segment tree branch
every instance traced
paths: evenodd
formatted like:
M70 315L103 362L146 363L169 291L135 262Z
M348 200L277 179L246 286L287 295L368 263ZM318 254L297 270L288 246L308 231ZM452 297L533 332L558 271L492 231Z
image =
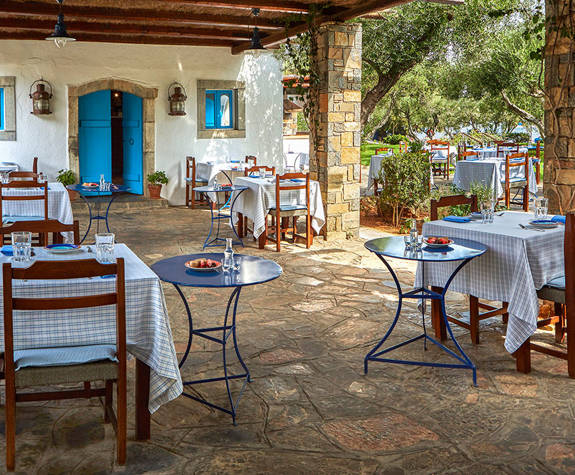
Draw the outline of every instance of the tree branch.
M518 106L512 102L504 90L502 90L501 93L502 98L505 103L510 110L519 116L524 120L534 125L538 128L541 137L545 137L545 131L543 122L528 112Z

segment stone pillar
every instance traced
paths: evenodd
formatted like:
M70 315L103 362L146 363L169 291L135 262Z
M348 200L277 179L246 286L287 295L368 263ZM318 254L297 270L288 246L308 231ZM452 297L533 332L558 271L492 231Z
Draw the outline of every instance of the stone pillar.
M544 194L549 200L550 210L554 213L563 213L575 210L575 44L573 26L575 19L575 10L569 8L571 2L563 0L546 0L546 17L547 27L545 57L545 105Z
M360 198L360 151L361 77L362 31L360 24L329 23L320 26L316 38L316 46L312 60L319 75L311 94L315 110L310 125L310 169L313 178L319 180L322 192L327 218L326 228L328 239L335 239L359 236Z

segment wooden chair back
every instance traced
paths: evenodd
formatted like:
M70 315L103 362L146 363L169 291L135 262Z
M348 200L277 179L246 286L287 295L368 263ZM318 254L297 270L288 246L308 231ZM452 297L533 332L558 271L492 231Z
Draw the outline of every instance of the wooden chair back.
M245 158L245 163L247 164L251 164L251 166L256 166L257 164L257 159L256 157L251 155L247 155Z
M34 157L33 162L33 167L32 171L34 174L38 174L38 157Z
M309 173L284 173L286 174L276 176L276 208L279 212L281 205L281 191L294 190L300 190L305 189L306 201L306 205L309 215L310 193L310 178ZM305 183L291 182L292 179L305 180Z
M44 200L43 209L44 214L43 219L48 219L48 182L40 183L33 181L11 181L8 183L0 183L0 216L3 216L3 201L37 201ZM15 194L5 194L5 190L33 190L38 189L38 193L21 195Z
M38 177L38 174L34 172L30 171L11 171L13 172L9 172L9 176L10 180L20 180L33 181L37 181Z
M393 151L393 149L388 147L380 147L382 148L377 148L375 151L375 155L392 153Z
M452 195L450 196L444 196L437 200L432 199L430 209L430 219L434 221L439 219L439 208L463 205L470 205L471 212L478 212L478 202L476 194L469 197L462 195Z
M195 183L196 175L196 161L195 157L187 156L186 159L186 179L192 179Z
M438 151L446 151L448 156L449 156L450 152L450 144L448 141L434 140L430 140L426 142L430 146L430 150L431 152Z
M496 142L497 148L497 156L510 154L514 154L519 153L519 146L517 143L511 142L498 141Z
M511 196L510 188L511 190L510 173L511 169L517 167L524 167L524 187L522 204L525 212L529 211L529 180L530 176L529 169L529 164L530 160L527 152L524 153L515 153L507 154L505 160L505 205L509 208L511 201Z
M244 176L249 176L253 173L259 172L264 169L264 172L271 172L274 176L276 175L276 171L275 167L270 167L263 165L258 165L260 166L255 166L248 168L244 169Z
M479 158L479 152L475 151L465 151L460 154L460 158L459 156L458 159L465 160L469 158Z
M406 142L400 142L399 145L399 153L403 153L408 151L408 143Z
M45 220L41 221L17 221L10 225L0 227L0 243L7 243L10 241L12 232L27 231L32 233L33 237L32 245L45 246L49 244L49 236L52 235L52 244L63 243L63 238L62 233L67 232L73 232L73 244L80 245L80 240L79 221L75 220L72 224L64 224L56 220Z

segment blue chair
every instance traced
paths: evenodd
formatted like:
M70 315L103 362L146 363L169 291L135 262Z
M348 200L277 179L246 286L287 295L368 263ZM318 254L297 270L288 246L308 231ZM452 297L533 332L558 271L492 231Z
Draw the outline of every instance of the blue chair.
M117 432L117 460L120 465L125 464L126 454L127 423L126 334L124 259L118 258L116 264L100 264L94 259L63 261L37 261L28 268L12 268L10 263L3 264L4 334L4 373L6 386L5 420L6 464L8 471L14 471L15 462L16 402L41 401L82 398L104 397L105 422L112 422ZM14 323L19 321L19 311L30 311L39 314L46 311L78 309L79 312L87 307L115 306L116 341L114 345L108 343L80 346L16 349L14 343ZM103 276L116 274L115 291L103 294L74 297L14 297L13 292L14 280L75 279ZM42 387L73 383L83 384L83 389L34 392L19 392L18 389L38 386ZM116 414L112 406L114 380L117 384ZM104 380L106 386L98 389L90 387L90 382Z

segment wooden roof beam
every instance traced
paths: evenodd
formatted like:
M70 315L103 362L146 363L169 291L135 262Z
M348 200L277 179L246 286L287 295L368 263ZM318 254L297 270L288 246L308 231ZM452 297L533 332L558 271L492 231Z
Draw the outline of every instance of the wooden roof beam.
M158 36L124 35L120 35L108 33L100 34L81 33L72 35L79 41L87 42L122 43L164 45L208 46L213 47L231 47L234 43L230 40L211 39L199 38L185 38ZM0 34L0 40L45 40L46 34L42 32L27 31L9 32L2 31Z
M162 0L166 3L173 3L186 4L205 7L232 8L235 9L247 9L258 8L263 11L267 11L291 13L309 13L309 5L295 1L283 0L218 0L214 1L208 0Z
M74 19L98 19L114 21L120 20L131 21L144 21L150 24L168 21L182 24L225 25L249 27L253 25L253 20L250 15L240 16L190 13L176 11L152 9L135 9L81 6L65 5L64 12L67 21ZM11 14L32 16L39 15L48 15L56 18L58 11L58 3L51 4L33 1L19 2L11 0L0 1L0 15L5 16ZM258 26L261 30L282 28L277 23L270 19L259 17Z
M182 37L197 38L205 37L210 38L236 40L250 40L250 32L248 29L234 30L220 30L213 28L205 28L178 26L151 25L127 23L109 23L77 21L66 21L68 32L73 36L82 33L109 33L126 34ZM27 18L0 18L0 27L4 30L40 30L46 33L46 37L50 33L54 26L54 20L39 20ZM262 37L266 36L262 33Z

